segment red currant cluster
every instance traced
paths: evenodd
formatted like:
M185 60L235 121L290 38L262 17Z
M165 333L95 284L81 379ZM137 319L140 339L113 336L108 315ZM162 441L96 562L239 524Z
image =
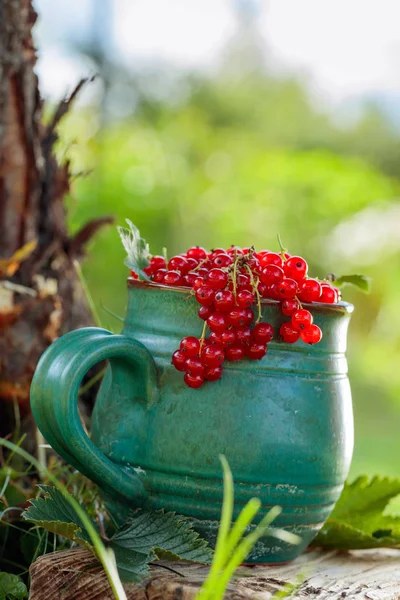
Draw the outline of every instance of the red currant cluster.
M200 247L192 247L186 253L172 257L167 264L162 256L151 257L149 266L143 269L153 282L163 285L189 287L199 304L198 315L204 322L203 333L199 339L192 336L186 337L181 341L180 348L172 354L172 363L176 369L185 373L184 380L190 388L200 388L205 381L216 381L221 377L223 360L238 361L243 359L260 360L266 355L268 343L275 337L272 325L261 321L261 299L280 300L282 313L292 319L281 326L279 334L285 343L294 343L300 338L307 344L317 344L323 336L320 328L315 324L311 313L302 307L302 302L337 303L340 299L340 292L329 281L319 281L307 276L308 264L301 256L292 256L284 251L277 253L264 250L256 252L254 248L241 248L233 246L227 249L218 248L209 252ZM256 320L252 308L253 304L259 309ZM206 337L207 327L211 333Z

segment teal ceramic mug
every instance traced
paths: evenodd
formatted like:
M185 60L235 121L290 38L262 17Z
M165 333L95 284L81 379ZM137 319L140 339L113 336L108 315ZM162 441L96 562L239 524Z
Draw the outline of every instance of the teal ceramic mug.
M248 559L255 562L280 562L295 558L310 542L329 515L341 492L350 464L353 446L353 419L345 353L348 324L353 307L345 302L334 305L312 304L314 320L323 330L323 340L312 348L300 341L292 345L277 341L271 342L266 356L260 361L225 363L222 379L194 390L185 386L182 374L171 366L171 355L185 335L199 336L201 329L196 302L183 288L172 288L129 280L129 303L122 335L114 335L105 329L89 328L67 333L49 347L40 360L31 386L31 404L34 417L45 438L64 459L99 485L107 504L121 522L131 508L165 509L190 517L198 531L213 543L218 527L223 495L220 454L226 455L235 479L235 518L250 498L259 497L263 506L262 514L276 504L283 508L275 525L301 535L302 545L289 545L270 537L262 538ZM93 365L108 358L108 367L94 407L90 439L83 431L77 408L78 390L84 375ZM263 320L272 324L277 332L284 319L277 301L262 301Z

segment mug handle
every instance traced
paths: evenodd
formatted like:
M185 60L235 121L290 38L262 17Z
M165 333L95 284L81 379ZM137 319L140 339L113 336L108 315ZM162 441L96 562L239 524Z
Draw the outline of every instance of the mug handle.
M31 384L30 397L33 416L46 441L68 462L98 485L104 492L118 496L139 506L145 497L145 491L141 480L135 471L112 462L90 439L85 433L80 420L77 402L79 389L82 379L89 369L102 360L109 359L110 369L117 368L125 372L128 380L132 378L142 386L141 397L145 397L148 403L152 403L157 399L159 390L158 386L156 365L152 356L145 346L139 342L123 335L116 335L104 329L91 327L75 330L64 335L54 342L43 354L38 364Z

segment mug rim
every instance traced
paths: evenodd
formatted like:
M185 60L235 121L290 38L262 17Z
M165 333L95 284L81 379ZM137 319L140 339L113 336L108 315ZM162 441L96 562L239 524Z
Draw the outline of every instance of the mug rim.
M140 289L141 288L151 289L161 291L169 291L181 294L187 294L192 288L185 286L174 287L149 281L138 280L128 276L127 281L127 287ZM354 305L347 302L341 301L334 304L315 302L310 303L302 302L301 304L312 310L317 310L317 312L326 312L351 314L354 310ZM279 300L267 299L261 298L261 305L277 306L281 305Z

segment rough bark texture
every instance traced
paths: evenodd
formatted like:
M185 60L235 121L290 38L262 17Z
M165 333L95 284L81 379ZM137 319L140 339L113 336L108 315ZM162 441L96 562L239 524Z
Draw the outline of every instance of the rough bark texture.
M84 227L73 239L69 238L67 230L64 199L69 190L69 163L58 164L53 153L53 146L57 138L56 127L85 81L81 81L71 96L62 101L47 127L42 124L43 105L34 69L36 57L32 39L32 28L37 18L30 0L0 0L0 415L5 401L13 403L16 399L23 410L28 408L30 382L38 359L47 346L60 335L70 330L91 324L91 317L73 265L73 260L82 256L86 242L108 219L97 219Z
M226 600L267 600L289 583L296 585L295 597L299 599L337 600L345 598L360 600L394 600L400 598L400 575L399 566L400 552L396 550L379 550L343 553L311 551L290 564L279 566L241 567L225 596ZM60 552L40 557L31 567L31 585L30 600L41 600L48 598L55 600L112 600L113 596L105 574L94 557L87 550L77 549L72 551ZM130 584L125 586L128 600L194 600L209 568L191 563L159 563L174 569L180 576L159 566L152 567L150 576L139 584Z

